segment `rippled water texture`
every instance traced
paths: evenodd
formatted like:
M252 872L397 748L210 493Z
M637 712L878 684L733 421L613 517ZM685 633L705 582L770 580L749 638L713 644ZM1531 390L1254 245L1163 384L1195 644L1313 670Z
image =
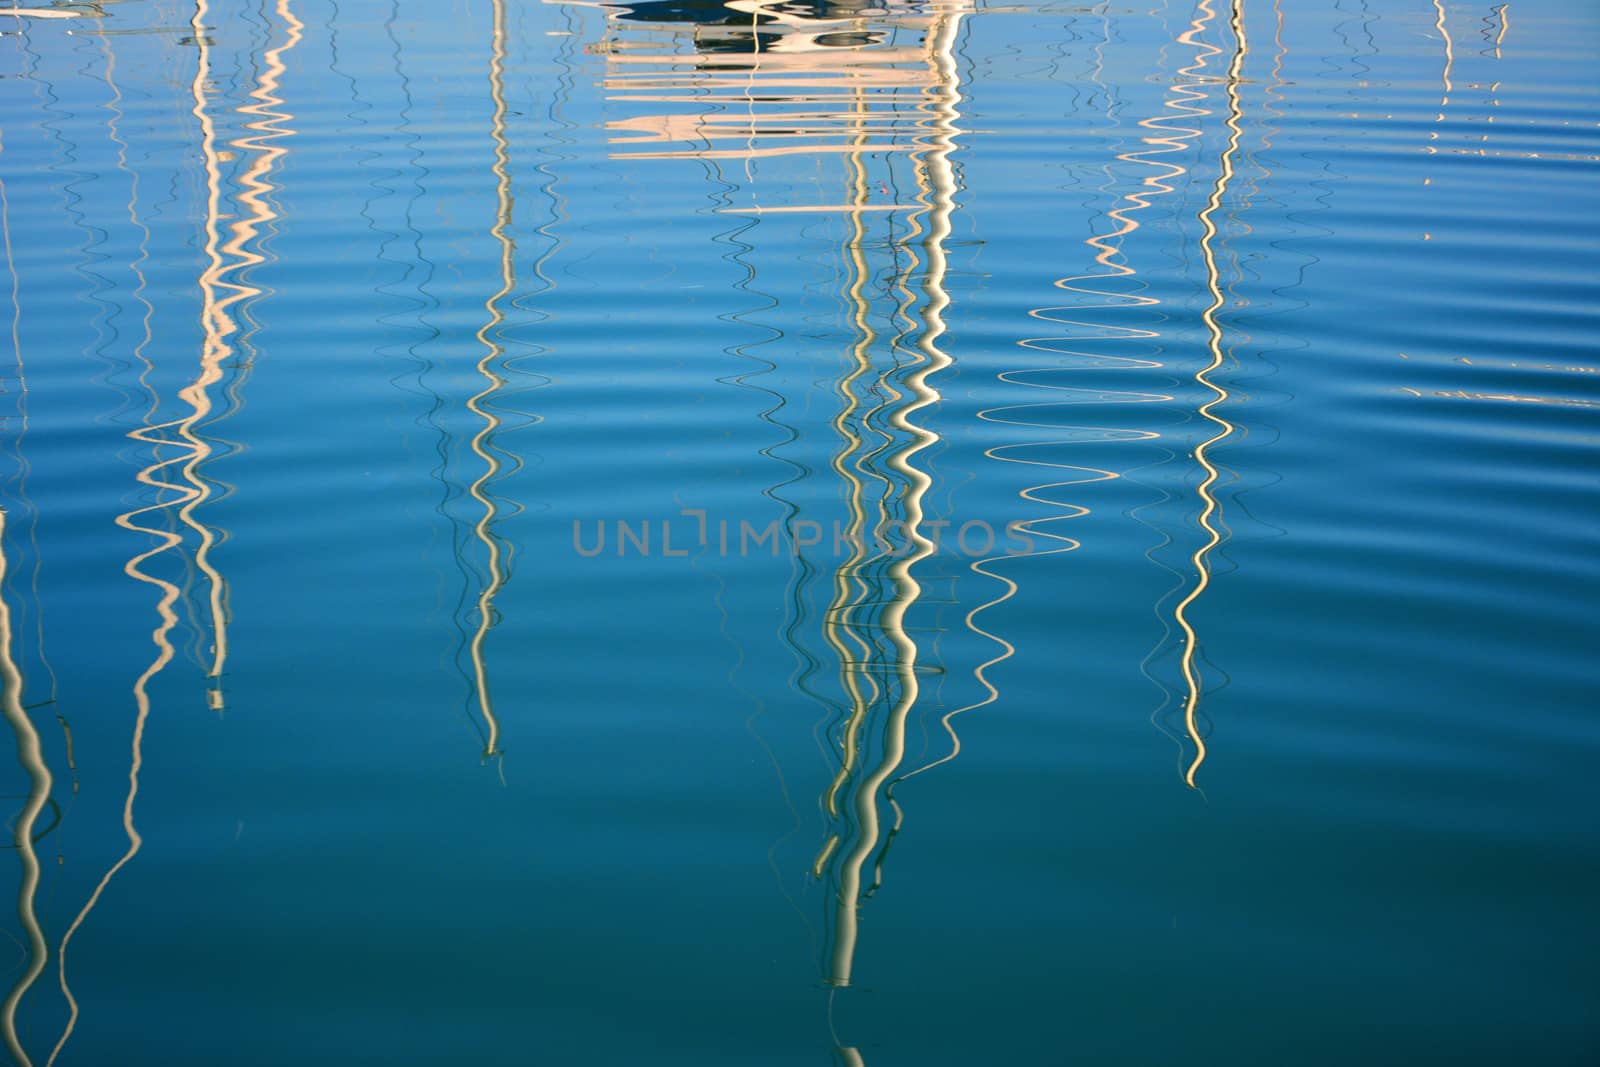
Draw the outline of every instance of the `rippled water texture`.
M516 1065L1591 1064L1600 1060L1600 720L1596 711L1600 406L1600 11L1588 0L1206 0L1149 5L800 0L416 3L412 0L39 0L0 12L0 565L0 669L6 737L0 1031L18 1065Z

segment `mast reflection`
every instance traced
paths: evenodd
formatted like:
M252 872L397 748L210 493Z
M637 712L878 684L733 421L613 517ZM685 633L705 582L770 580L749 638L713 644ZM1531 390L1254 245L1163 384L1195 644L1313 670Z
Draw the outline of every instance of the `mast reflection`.
M1224 329L1217 316L1227 302L1217 258L1218 227L1215 216L1235 175L1235 158L1242 138L1241 69L1248 50L1241 0L1231 0L1229 22L1235 45L1223 81L1225 86L1227 139L1219 157L1218 172L1198 219L1202 229L1200 248L1210 302L1200 316L1206 332L1207 364L1195 372L1192 380L1211 394L1197 407L1197 413L1215 428L1193 450L1193 460L1204 473L1194 492L1201 507L1197 521L1204 534L1204 542L1191 553L1193 584L1173 609L1174 622L1183 633L1180 666L1186 689L1183 705L1184 730L1195 751L1183 775L1186 785L1197 788L1196 777L1208 754L1199 708L1205 684L1198 664L1199 640L1188 611L1211 584L1210 556L1224 540L1220 504L1214 491L1221 475L1209 452L1234 434L1235 426L1216 409L1231 396L1225 386L1212 377L1225 362ZM1208 22L1214 13L1208 0L1200 6ZM1198 73L1204 66L1206 55L1201 55L1191 69ZM1212 47L1207 55L1221 51Z
M12 845L21 859L22 875L17 894L17 914L27 940L27 963L0 1007L0 1028L9 1052L20 1065L31 1063L19 1039L16 1022L17 1006L44 969L51 954L35 907L41 873L36 847L35 826L49 799L54 780L44 759L38 730L22 704L23 679L14 655L12 617L9 601L3 594L8 555L4 542L7 512L0 507L0 710L16 740L18 762L28 777L28 790L23 807L12 823Z
M205 337L200 374L179 396L191 410L182 418L159 423L162 400L151 378L155 369L147 351L153 339L155 308L146 294L148 284L142 265L149 256L150 229L139 213L140 180L128 159L128 143L118 128L123 118L122 97L114 79L115 55L109 41L101 39L107 89L107 136L116 149L117 169L129 180L126 219L139 234L139 256L128 266L137 283L133 294L143 308L143 332L132 353L146 401L143 419L127 436L149 449L149 461L134 477L150 494L149 500L117 515L116 524L151 543L124 563L124 573L156 592L155 622L149 636L156 653L133 683L134 720L128 759L128 782L120 818L128 847L105 871L62 935L58 951L59 985L68 1010L67 1021L46 1062L55 1063L78 1025L80 1008L69 981L68 949L118 873L136 857L144 844L134 819L144 758L143 743L152 708L150 686L177 654L172 638L184 589L158 572L157 563L169 553L181 557L183 537L171 524L154 521L176 513L184 526L203 531L195 563L209 577L213 646L211 706L222 706L217 681L226 660L226 593L219 574L203 558L216 535L195 518L192 509L209 497L212 483L200 476L199 464L212 454L214 439L199 435L200 417L209 410L209 387L223 378L221 361L232 348L223 338L238 330L237 347L253 358L255 326L249 308L265 291L249 281L248 270L272 259L266 240L278 216L272 173L289 149L279 142L293 133L279 93L288 55L302 38L304 27L288 0L274 0L270 17L262 6L277 45L265 48L246 102L232 110L245 120L241 134L227 141L229 153L217 149L218 132L210 104L210 43L197 33L197 73L192 88L201 123L201 148L205 166L207 266L201 278ZM237 410L247 365L226 388L228 403L220 418ZM243 162L236 193L222 181L222 163L231 157ZM197 27L206 9L202 0L194 14Z
M835 765L818 798L825 825L808 874L826 890L821 978L833 994L855 981L861 906L881 881L883 859L900 821L900 810L886 789L905 759L907 725L920 703L927 650L906 619L925 594L917 567L935 553L925 514L933 478L921 454L940 441L925 412L940 399L935 377L952 362L941 346L949 306L947 245L957 204L956 152L962 92L955 51L963 20L974 8L965 0L929 4L649 0L623 8L606 7L602 39L590 49L606 55L604 89L637 111L607 124L615 158L742 162L745 181L720 210L752 215L815 213L844 216L839 303L851 335L831 389L838 403L829 422L835 441L827 468L845 509L843 557L833 564L819 634L837 665L840 704L823 728ZM826 167L829 158L842 158L843 175L801 184L792 202L767 203L754 174L758 165ZM863 1063L857 1049L835 1035L835 1052L847 1063ZM788 640L800 640L799 625L789 625ZM806 610L798 594L790 614ZM723 181L738 180L717 163Z
M44 755L39 731L24 701L24 679L16 651L12 607L8 594L11 554L7 539L11 511L0 504L0 712L15 739L17 761L28 781L21 808L11 820L11 846L19 856L21 872L16 899L16 913L26 941L23 969L0 1003L0 1035L13 1059L24 1067L32 1065L18 1033L17 1014L21 1001L49 963L50 949L37 909L42 870L37 849L38 840L52 827L38 828L40 817L51 801L54 778ZM12 309L10 326L17 396L17 428L6 433L13 445L19 498L27 505L24 481L27 464L20 446L26 433L28 388L22 360L20 282L11 238L9 201L4 181L0 179L0 248L5 256ZM0 154L6 149L0 137Z
M468 645L477 704L483 719L486 760L499 756L499 723L492 704L484 645L494 621L494 600L505 582L505 546L492 529L500 510L488 488L503 466L491 438L502 422L490 404L506 384L502 369L505 349L499 333L505 318L501 303L515 291L515 243L510 234L512 199L509 171L509 147L505 127L507 112L504 85L506 46L504 0L493 0L490 78L492 106L491 137L494 147L493 173L495 177L496 216L490 231L499 248L500 287L484 304L488 319L475 336L484 351L475 368L486 384L465 405L482 422L469 446L484 468L469 488L469 495L483 509L472 530L485 551L487 576L476 601L477 623Z

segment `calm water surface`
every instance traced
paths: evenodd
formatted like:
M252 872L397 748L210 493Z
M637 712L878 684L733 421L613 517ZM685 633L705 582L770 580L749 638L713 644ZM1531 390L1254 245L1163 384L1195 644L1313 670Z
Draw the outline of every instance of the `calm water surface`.
M1163 4L645 0L631 6L499 0L108 0L0 13L0 472L6 851L0 1025L11 1059L30 1065L535 1064L862 1065L1595 1063L1600 1054L1600 726L1595 659L1600 499L1600 12L1587 0L1208 0Z

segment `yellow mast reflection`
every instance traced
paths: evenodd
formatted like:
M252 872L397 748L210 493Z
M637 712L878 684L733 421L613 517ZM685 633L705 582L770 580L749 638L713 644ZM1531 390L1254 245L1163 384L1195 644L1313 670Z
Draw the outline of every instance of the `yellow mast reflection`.
M253 118L245 127L251 134L229 143L231 148L251 153L251 162L240 178L243 189L236 199L242 215L227 227L228 237L223 236L222 154L218 149L216 126L209 107L211 42L203 22L209 11L208 0L197 0L190 26L199 57L191 86L192 112L200 124L206 193L204 232L205 267L200 276L203 339L199 373L179 394L191 412L176 423L178 435L190 449L179 473L189 492L178 508L178 517L199 539L193 560L208 584L207 605L213 647L209 673L214 680L209 703L219 711L224 703L220 683L228 655L227 583L210 557L222 534L199 519L195 511L215 495L213 485L200 470L217 449L199 430L214 410L211 388L223 379L223 366L235 350L228 339L239 330L231 308L262 293L246 280L244 272L266 259L256 245L263 229L278 217L266 195L273 189L267 177L287 148L272 143L294 132L280 125L292 117L278 109L283 102L275 94L285 69L283 57L300 40L304 24L294 15L287 0L279 0L275 11L287 29L284 43L266 53L264 69L250 95L252 103L239 107L239 113Z
M821 633L838 662L845 711L829 746L838 760L819 798L830 827L808 870L827 885L829 930L822 967L827 984L835 991L853 983L862 902L872 893L867 868L892 838L899 810L886 788L905 758L907 722L920 697L921 652L907 625L907 614L924 593L916 569L936 548L925 532L925 500L934 481L917 457L939 439L918 417L940 398L932 378L952 362L941 346L948 306L946 245L956 204L955 152L962 90L954 49L969 3L959 0L932 5L789 4L756 0L680 4L643 2L606 10L604 87L612 99L637 104L691 105L674 113L635 115L610 122L614 157L745 162L749 200L719 209L748 214L825 213L845 216L843 300L854 332L838 383L839 408L829 417L839 443L829 462L843 489L848 557L835 567ZM833 155L844 157L847 196L821 195L815 203L759 204L754 164ZM869 160L909 159L918 193L909 203L868 177ZM893 309L874 312L872 250L885 249L895 257ZM835 1039L836 1051L849 1063L861 1063L859 1052ZM886 346L879 318L888 313L897 322ZM892 231L874 239L875 217ZM895 824L885 826L884 803L895 810Z
M1084 312L1154 307L1163 303L1158 297L1115 289L1110 283L1136 279L1138 272L1128 260L1127 243L1142 226L1140 215L1177 190L1190 169L1179 159L1165 158L1188 151L1202 134L1198 119L1205 114L1203 91L1179 79L1168 89L1161 113L1138 120L1138 144L1115 154L1116 161L1150 169L1133 189L1121 194L1104 215L1112 225L1107 233L1092 233L1083 241L1093 255L1094 271L1058 279L1054 286L1077 297L1071 304L1033 309L1030 317L1073 328L1071 342L1160 340L1156 330L1107 322L1105 317L1077 317ZM1089 507L1049 497L1049 491L1121 478L1119 471L1030 457L1047 442L993 445L983 453L990 459L1076 473L1081 477L1043 482L1020 491L1021 499L1065 509L1060 513L1017 523L1019 531L1056 543L1056 547L1026 553L1037 556L1076 551L1079 540L1046 527L1090 514ZM964 625L998 644L997 654L975 669L974 677L984 691L979 700L945 713L939 721L949 741L948 752L899 777L895 785L957 758L962 750L955 719L996 702L999 694L986 672L1015 653L1006 639L983 628L977 618L1015 595L1017 583L989 567L1001 556L973 562L968 569L1003 583L998 595L968 612ZM1067 346L1068 338L1030 338L1017 342L1023 348L1083 359L1098 367L1115 366L1127 369L1161 369L1165 364L1156 359L1125 356ZM1221 50L1197 41L1214 15L1205 5L1176 42L1198 48L1197 62L1179 73L1195 77L1208 56ZM984 421L1017 426L1057 428L1059 423L1030 420L1028 412L1049 402L986 409L978 414ZM999 372L999 381L1046 390L1067 389L1036 380L1039 375L1067 370L1056 363L1046 367ZM1151 429L1125 428L1108 431L1116 441L1151 441L1161 436ZM1170 394L1117 392L1117 400L1128 403L1171 402ZM1090 79L1100 90L1099 45ZM1101 45L1111 37L1107 23Z
M1153 297L1088 287L1081 283L1133 277L1137 272L1122 260L1124 239L1140 227L1137 213L1150 207L1156 197L1176 190L1170 180L1188 173L1183 165L1150 158L1182 151L1200 130L1169 127L1158 116L1142 119L1137 127L1150 133L1139 142L1153 147L1116 154L1118 161L1162 168L1161 174L1145 176L1137 190L1123 194L1105 215L1117 224L1110 234L1092 234L1083 241L1094 253L1094 263L1106 273L1076 275L1056 280L1055 287L1105 302L1032 309L1032 318L1079 328L1081 340L1128 340L1157 338L1155 331L1061 317L1057 312L1152 306L1161 302ZM959 757L963 746L954 720L998 701L1000 692L987 676L990 669L1014 656L1015 648L1003 637L982 627L978 617L1011 599L1020 588L1014 580L990 568L1005 556L994 556L969 563L969 570L1001 583L1002 588L993 598L968 610L963 625L999 646L992 657L973 669L973 677L984 693L978 700L944 713L939 722L949 741L948 752L899 777L887 788L891 799L894 786ZM983 452L987 459L1081 473L1085 477L1041 483L1019 491L1020 499L1067 509L1064 513L1018 522L1014 529L1058 543L1058 547L1024 555L1039 556L1076 551L1079 540L1041 527L1089 515L1089 507L1045 497L1050 490L1121 478L1112 470L1014 456L1044 446L1040 443L992 445ZM1052 338L1030 338L1017 342L1021 347L1134 368L1159 368L1160 362L1061 348ZM979 411L978 417L987 422L1029 427L1055 426L1026 419L1022 413L1035 405L1015 405ZM1101 7L1102 40L1096 44L1090 80L1103 95L1106 89L1102 79L1103 49L1110 39L1108 11ZM999 372L997 381L1043 389L1061 388L1028 379L1033 370ZM1159 435L1149 430L1119 430L1120 440L1151 440ZM1124 394L1129 401L1143 402L1172 399L1151 394ZM1173 86L1173 93L1192 99L1194 92L1181 84ZM1170 97L1164 104L1169 109L1182 109L1181 101Z
M887 465L904 479L903 526L911 551L893 560L887 570L895 591L878 620L891 643L898 692L884 727L883 750L876 766L857 783L854 793L855 841L841 860L828 980L834 986L850 985L857 939L863 864L881 842L879 792L904 759L906 719L918 699L917 646L905 629L906 612L922 593L912 568L935 551L933 543L922 533L923 499L933 480L911 460L939 439L935 433L914 421L913 415L940 399L929 378L952 362L938 344L946 328L943 314L951 302L943 282L948 268L945 246L955 205L956 180L950 156L955 149L961 87L953 49L965 10L954 6L936 14L926 41L933 82L925 106L927 135L916 140L923 188L918 197L924 208L912 216L927 225L921 236L923 301L915 345L921 356L920 364L903 379L910 400L890 411L889 424L910 440L890 455Z
M70 1015L47 1063L53 1063L73 1033L79 1016L79 1006L70 988L66 968L68 947L116 874L137 855L143 844L133 819L142 762L142 743L151 707L148 686L175 656L170 634L178 622L174 607L182 592L177 585L145 570L146 563L180 545L182 538L174 531L141 524L141 516L170 509L169 493L188 505L200 499L191 480L182 485L165 480L161 472L185 457L163 458L160 431L184 422L152 425L160 402L148 380L152 367L145 353L152 338L153 307L143 293L147 284L137 261L130 266L139 282L135 294L145 308L143 336L134 349L134 358L144 366L140 378L150 398L143 424L127 436L152 448L152 460L135 478L155 492L156 502L118 515L117 526L156 540L153 546L124 564L125 574L157 589L157 623L150 635L157 654L135 682L132 691L136 713L122 820L129 847L105 873L62 937L58 957L60 984ZM275 95L286 69L283 57L301 40L303 24L290 9L289 0L278 0L274 11L286 30L283 42L264 54L264 69L249 97L254 102L237 109L255 119L246 126L254 135L233 141L234 147L254 154L241 180L245 190L237 197L244 215L230 227L231 239L223 248L233 268L242 269L265 261L266 257L253 243L277 216L267 197L273 188L268 179L273 166L288 150L270 142L293 132L278 126L293 117L276 109L284 102ZM118 148L118 167L130 178L129 221L141 232L141 260L145 254L150 233L137 214L138 176L128 165L126 145L118 131L121 96L113 80L114 52L105 44L107 83L112 95L109 135ZM260 291L242 282L225 283L239 301L258 295Z
M12 843L20 858L23 871L17 895L17 914L27 940L25 966L0 1006L0 1034L14 1060L23 1067L31 1067L32 1062L22 1047L16 1024L16 1012L21 1001L48 963L49 947L35 909L41 871L34 840L34 826L49 800L54 779L43 757L39 732L23 705L23 679L13 651L13 629L10 603L4 596L8 559L4 540L8 513L0 506L0 711L14 735L18 762L28 777L29 788L23 807L12 824ZM0 180L0 237L11 282L12 319L11 334L19 381L22 377L20 288L9 228L9 204L4 183ZM19 385L25 396L26 384ZM5 150L0 139L0 154Z
M123 807L123 825L130 847L107 871L61 939L57 955L59 984L69 1009L69 1018L46 1063L53 1064L76 1026L80 1008L67 980L67 951L73 937L117 871L135 856L143 843L132 819L142 765L142 742L150 708L148 683L176 654L169 635L178 622L174 606L182 592L176 584L143 571L142 566L148 560L180 545L182 538L172 530L140 525L136 520L146 513L168 510L167 494L186 498L185 487L161 479L158 472L178 461L179 457L164 459L160 456L161 438L150 436L159 402L147 379L153 367L146 353L153 336L153 306L146 295L147 282L141 264L148 254L149 231L137 211L139 188L138 174L129 166L127 144L119 132L122 96L114 80L115 54L105 36L100 43L106 63L105 79L110 92L108 134L117 150L117 168L129 177L130 191L126 211L129 221L140 234L139 257L129 265L137 283L134 294L144 310L142 318L143 333L133 350L134 360L142 365L140 381L150 400L141 426L127 433L131 440L151 445L155 453L150 464L138 472L135 479L155 492L157 502L123 513L116 518L117 526L154 538L154 546L125 563L124 573L158 590L157 623L151 638L157 649L156 657L132 686L136 713L131 743L128 790Z
M294 117L281 109L284 101L276 95L286 70L285 57L301 41L304 25L291 10L289 0L277 0L274 11L285 30L282 43L264 53L263 69L249 97L252 102L237 108L238 114L251 117L244 127L251 133L230 142L231 149L250 153L250 162L239 179L241 190L236 199L243 216L229 226L230 238L221 251L228 259L229 280L223 282L232 295L223 303L223 308L260 296L262 291L245 280L248 270L268 260L261 246L263 231L279 217L269 198L275 188L269 179L273 168L290 150L279 142L295 132L282 124L292 121Z
M49 949L35 907L41 872L33 838L34 827L49 798L54 779L43 758L38 731L22 706L23 679L14 657L10 602L0 593L0 710L16 739L18 759L30 782L25 804L13 823L13 844L22 862L22 877L18 892L18 915L27 939L28 963L0 1007L0 1031L13 1058L24 1067L31 1067L31 1061L22 1047L16 1027L16 1011L21 1000L48 963ZM6 578L7 558L4 541L7 512L0 507L0 588Z
M1194 458L1205 474L1195 492L1202 506L1198 521L1207 538L1190 557L1196 583L1174 608L1174 620L1184 634L1180 663L1187 691L1184 707L1184 727L1196 751L1184 777L1189 787L1196 787L1196 774L1208 755L1198 716L1203 683L1196 661L1198 639L1187 612L1210 583L1209 554L1223 539L1215 520L1220 508L1213 491L1220 474L1209 456L1210 449L1234 433L1234 426L1214 410L1230 396L1225 387L1210 378L1224 363L1223 331L1216 314L1226 303L1216 259L1215 245L1218 232L1214 216L1234 175L1234 157L1241 139L1240 71L1248 48L1242 16L1242 0L1232 0L1230 25L1236 44L1225 79L1228 138L1220 159L1219 171L1199 219L1203 228L1200 244L1211 302L1201 316L1207 332L1208 364L1194 374L1194 381L1213 394L1197 410L1217 430L1194 449ZM1208 0L1202 5L1210 15Z
M483 645L494 622L494 599L505 583L502 543L491 527L498 516L498 506L487 488L502 469L500 460L492 448L491 437L502 423L492 408L484 406L506 385L499 369L504 353L498 330L505 319L499 303L515 289L515 244L508 231L513 213L509 172L509 146L504 129L507 110L504 92L505 18L504 0L493 0L490 87L493 109L491 135L494 145L493 171L496 181L496 218L490 232L500 247L501 287L485 303L488 319L475 336L485 352L475 367L486 385L467 402L468 409L483 422L469 446L485 467L469 488L470 495L483 509L473 531L486 550L488 577L477 599L478 624L469 644L476 693L485 728L485 759L499 756L499 725L490 692Z
M211 44L203 21L209 11L208 0L197 0L190 24L198 54L195 76L191 84L192 112L200 124L206 195L204 234L205 266L199 279L202 301L201 324L203 335L199 374L179 395L191 412L177 423L177 433L190 450L179 472L189 491L178 509L178 517L200 540L193 560L208 582L209 623L212 640L212 659L208 674L215 680L209 698L213 708L221 709L220 676L227 656L227 626L224 607L224 579L209 558L220 536L196 517L195 508L212 497L211 485L200 474L200 466L215 450L197 429L212 411L211 387L221 380L223 363L233 351L225 338L236 330L219 295L225 267L221 251L222 181L215 126L208 107Z
M1453 41L1448 30L1445 10L1442 0L1433 0L1433 5L1436 11L1436 28L1443 39L1445 47L1445 62L1442 74L1443 94L1440 105L1441 111L1437 121L1444 121L1444 109L1448 106L1450 96L1453 91L1452 74L1454 59Z
M823 618L823 634L840 662L841 681L851 710L842 735L843 752L839 770L823 798L825 811L833 819L840 815L838 799L855 768L859 746L859 726L877 697L877 681L858 666L866 662L872 649L868 641L848 624L855 604L870 591L859 572L867 557L865 484L860 455L865 446L857 427L865 424L857 415L862 401L855 388L872 367L873 348L878 338L865 288L869 273L865 252L866 224L860 212L851 213L846 250L848 269L846 293L858 339L851 350L850 371L840 380L839 389L845 402L832 422L844 445L834 456L831 465L847 486L846 505L849 521L846 533L850 552L835 572L833 601ZM851 178L851 206L864 203L868 194L868 175L859 150L848 155ZM819 878L839 840L837 832L829 837L812 868ZM856 147L864 152L866 133L862 128L853 139ZM866 103L858 96L853 109L856 115L865 115Z

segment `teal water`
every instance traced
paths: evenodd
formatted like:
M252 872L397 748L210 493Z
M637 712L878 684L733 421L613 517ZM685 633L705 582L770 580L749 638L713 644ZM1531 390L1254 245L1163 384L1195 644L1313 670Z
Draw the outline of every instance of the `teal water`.
M8 741L0 1030L19 1065L621 1064L860 1065L1595 1063L1600 1054L1600 720L1596 713L1600 408L1600 12L1583 0L1207 0L1166 5L652 1L423 5L395 0L110 1L0 12L0 507L0 678Z

